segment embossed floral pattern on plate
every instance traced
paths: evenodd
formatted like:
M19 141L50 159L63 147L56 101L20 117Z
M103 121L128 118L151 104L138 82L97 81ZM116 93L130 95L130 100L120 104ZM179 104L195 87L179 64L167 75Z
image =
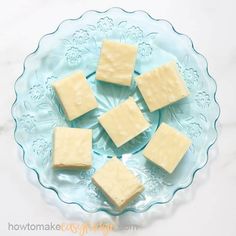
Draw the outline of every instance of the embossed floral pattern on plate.
M206 164L208 148L214 143L217 135L215 127L216 121L219 115L219 107L215 99L216 86L214 81L208 73L206 60L193 49L191 39L175 31L168 21L151 19L145 12L139 11L129 13L119 8L112 8L105 12L90 11L76 20L65 20L55 32L41 39L38 49L26 59L24 72L16 82L15 87L17 98L12 108L12 113L16 123L15 138L17 142L24 150L24 160L27 166L37 172L41 185L56 192L63 202L77 204L88 212L105 211L113 215L119 215L126 211L143 212L155 204L168 202L179 189L186 188L192 181L195 172ZM136 87L135 80L130 88L100 83L95 80L96 67L102 42L105 37L138 46L138 54L135 69L134 77L142 73L171 60L177 61L179 69L191 93L189 97L153 113L149 112L145 103ZM127 206L123 211L119 212L108 203L101 192L91 183L91 176L113 155L117 155L134 173L145 184L145 191ZM84 127L93 129L93 167L89 170L63 170L63 171L51 169L52 138L53 128L57 126ZM185 133L193 140L193 144L183 160L172 175L149 163L142 155L142 149L155 131L159 123L165 121ZM151 125L150 129L145 132L119 149L117 149L97 121L98 116L125 100L129 96L133 96ZM77 70L83 70L94 92L99 104L99 108L71 122L67 120L51 86L53 82Z

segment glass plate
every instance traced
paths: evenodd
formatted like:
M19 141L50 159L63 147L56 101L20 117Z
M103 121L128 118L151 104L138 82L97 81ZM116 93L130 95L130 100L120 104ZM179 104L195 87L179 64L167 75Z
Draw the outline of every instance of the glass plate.
M54 32L46 35L40 39L37 49L25 59L23 72L15 84L16 100L12 108L12 113L16 124L15 131L15 140L22 147L25 165L35 171L41 186L54 191L63 202L69 204L76 204L88 212L104 211L113 215L118 215L128 211L143 212L149 209L152 205L165 203L171 200L175 193L179 190L187 187L192 183L195 173L207 163L209 149L217 138L216 124L219 114L219 107L215 99L216 89L216 82L209 76L206 59L195 50L190 38L177 32L168 21L154 19L143 11L128 12L119 8L112 8L104 12L88 11L77 19L64 20ZM138 45L138 54L134 77L142 73L171 60L177 61L179 69L191 93L189 97L153 113L149 112L134 82L130 88L100 82L95 80L95 74L101 43L106 38L118 40L122 42ZM93 129L93 167L88 170L53 170L51 165L52 132L55 126L84 127ZM118 156L134 173L144 184L146 190L130 203L123 211L119 212L111 205L107 201L101 192L91 183L91 176L113 155ZM175 127L190 137L193 143L190 149L176 169L171 175L148 162L142 155L142 149L147 143L161 122L165 122ZM129 97L133 96L144 114L151 124L150 128L120 148L116 148L97 121L97 117ZM71 122L67 120L50 85L54 81L60 79L77 70L83 70L94 91L100 107Z

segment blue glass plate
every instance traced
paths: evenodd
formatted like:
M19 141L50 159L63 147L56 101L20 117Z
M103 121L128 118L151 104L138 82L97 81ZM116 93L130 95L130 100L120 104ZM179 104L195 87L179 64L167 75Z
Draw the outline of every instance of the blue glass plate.
M37 173L38 179L42 186L55 192L62 201L69 204L77 204L88 212L104 211L113 215L118 215L128 211L143 212L155 204L165 203L171 200L176 192L190 185L197 170L201 169L207 162L209 148L215 141L217 136L216 121L219 115L219 107L215 99L216 89L216 82L209 76L206 59L195 50L190 38L175 31L171 24L164 20L156 20L143 11L127 12L119 8L112 8L104 12L88 11L77 19L64 20L55 31L42 37L36 50L25 59L23 72L15 84L16 100L12 108L12 113L16 123L15 138L23 150L25 165ZM175 60L191 93L189 97L156 112L150 113L138 91L134 81L130 88L95 81L95 74L101 43L106 38L113 39L128 43L138 45L138 56L133 77L171 60ZM126 207L123 211L119 212L109 204L104 196L91 182L91 175L99 168L113 155L118 156L135 174L145 184L145 191ZM52 130L57 126L84 127L93 129L93 167L88 170L55 170L51 168ZM175 127L185 133L192 139L193 143L190 149L175 171L171 175L146 161L142 154L142 150L158 126L163 121ZM97 117L129 97L133 96L151 124L150 128L120 148L116 148L106 133L98 123ZM67 121L50 84L55 81L77 70L83 70L96 95L99 104L99 108L71 122Z

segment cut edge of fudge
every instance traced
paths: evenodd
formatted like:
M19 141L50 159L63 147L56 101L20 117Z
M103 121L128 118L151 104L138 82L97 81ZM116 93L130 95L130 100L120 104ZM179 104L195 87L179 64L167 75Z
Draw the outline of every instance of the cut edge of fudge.
M52 167L55 169L87 169L91 168L92 164L92 131L91 129L81 128L62 127L61 127L55 127L53 133L53 142L52 155L51 153L52 159ZM77 161L79 162L72 164L61 163L64 161L60 161L56 160L55 153L56 146L55 148L56 141L55 136L56 136L56 132L61 132L59 131L64 129L72 129L76 130L79 129L80 131L83 130L89 133L88 134L90 137L91 135L91 141L89 145L91 146L89 156L89 160L82 162Z
M122 42L116 40L106 39L104 40L103 40L97 67L96 74L96 80L117 85L124 86L129 86L132 84L133 74L135 69L135 65L137 57L138 47L135 45ZM104 47L105 47L109 44L113 44L117 46L129 48L134 51L130 53L132 53L135 55L131 55L131 61L130 66L132 66L132 71L130 74L128 79L115 79L114 81L107 76L103 75L104 72L101 72L101 68L105 67L101 61L104 60ZM107 73L109 74L110 72L105 72ZM121 81L116 81L116 80L120 80Z
M101 125L113 142L118 148L127 143L131 140L133 139L142 133L150 127L150 123L147 121L139 107L135 101L133 97L129 97L129 98L119 104L115 107L108 111L104 113L99 117L98 116L98 120ZM108 122L104 122L104 117L105 117L111 113L115 112L121 108L119 107L129 102L133 102L137 106L139 115L141 115L142 119L144 119L145 123L146 123L142 130L138 131L136 135L129 139L118 143L117 140L114 139L114 137L111 137L110 132L107 128L105 124Z
M174 172L178 165L184 157L187 152L189 149L192 143L192 140L187 136L175 128L163 122L156 131L150 140L145 148L144 147L143 153L144 157L148 160L152 162L153 164L158 166L162 168L162 169L166 171L170 174ZM147 153L148 152L150 148L149 144L152 142L153 143L155 138L158 134L158 130L161 128L166 128L170 130L172 131L170 132L176 133L181 136L182 139L184 139L185 145L185 147L182 152L181 157L178 158L172 166L173 167L168 168L162 164L161 164Z
M97 183L95 178L92 178L93 183L97 186L106 197L116 208L116 209L120 211L123 210L125 206L126 206L133 200L141 193L144 191L144 187L145 186L141 185L136 189L138 190L134 192L134 194L129 197L129 198L124 201L123 202L122 204L118 205L117 202L112 199L109 195L110 194L106 192L102 187L103 186L100 186L98 182Z
M92 182L97 186L110 202L114 205L117 210L121 211L126 206L142 192L144 191L144 186L140 181L133 173L133 172L126 167L123 162L116 158L117 157L112 157L112 159L108 160L92 177ZM102 186L96 180L96 175L103 171L103 167L111 162L111 161L116 162L120 165L122 165L124 169L132 175L137 184L137 188L132 192L130 194L129 198L125 199L124 200L122 203L119 198L117 201L112 198L109 193L104 190ZM120 201L120 205L119 203Z
M185 81L184 81L183 77L179 71L176 62L173 60L160 66L156 67L149 71L145 72L142 74L136 77L135 79L137 83L137 86L148 108L150 112L153 112L169 105L171 105L189 96L190 94L190 92L186 85ZM168 67L169 65L170 69L174 69L175 70L174 73L176 73L178 81L181 85L183 92L182 96L179 96L179 98L174 100L175 101L169 102L167 101L160 106L152 106L148 101L146 97L147 96L143 94L143 90L141 87L142 80L145 79L144 76L149 75L150 75L156 71L163 67Z
M63 77L62 79L55 81L52 84L52 86L57 96L57 99L61 106L68 120L71 121L93 110L97 108L98 107L98 103L95 96L93 91L86 78L83 72L84 71L77 71ZM77 79L78 76L80 82L81 81L83 80L89 90L90 94L91 104L89 108L85 111L76 112L78 113L73 115L72 115L67 106L63 100L64 100L61 96L59 90L58 92L58 87L60 87L62 83L65 83L73 79Z

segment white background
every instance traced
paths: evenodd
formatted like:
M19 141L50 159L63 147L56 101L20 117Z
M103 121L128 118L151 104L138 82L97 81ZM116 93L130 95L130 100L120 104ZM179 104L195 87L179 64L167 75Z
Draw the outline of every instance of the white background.
M160 235L167 236L171 235L194 236L205 235L224 236L236 236L236 230L236 91L236 32L235 28L236 18L235 10L236 5L234 0L217 1L213 0L183 0L175 1L167 0L163 1L145 0L139 1L119 0L53 0L49 1L43 0L6 0L0 0L0 114L0 146L1 150L0 161L0 231L2 235L76 235L71 233L45 232L16 232L8 231L8 222L15 223L57 223L70 222L59 208L49 204L39 185L32 185L30 179L35 178L26 169L22 161L13 137L13 131L14 125L11 118L10 109L15 97L13 87L15 80L22 72L23 59L36 48L39 38L43 35L54 30L63 19L79 17L84 11L91 9L103 10L115 6L119 6L131 11L139 9L147 11L155 18L163 18L171 21L177 30L190 36L194 42L195 48L207 57L209 64L209 71L218 83L218 92L217 97L221 107L221 115L219 123L219 138L211 153L208 165L198 173L192 186L184 193L175 196L181 200L175 200L167 210L151 217L144 216L145 226L135 231L129 230L118 231L110 235ZM101 235L101 233L91 233L88 235Z

